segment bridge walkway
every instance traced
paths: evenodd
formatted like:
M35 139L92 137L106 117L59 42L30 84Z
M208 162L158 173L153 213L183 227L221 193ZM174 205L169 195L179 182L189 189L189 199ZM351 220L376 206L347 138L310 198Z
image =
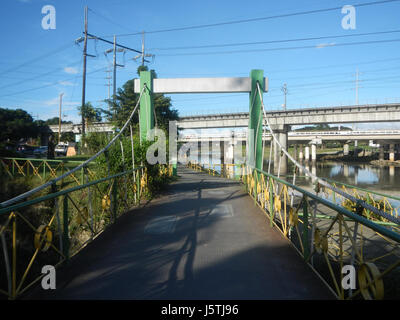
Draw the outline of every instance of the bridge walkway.
M206 299L333 299L331 293L278 231L270 227L267 218L237 182L192 171L183 167L179 169L180 179L169 186L168 190L156 199L127 213L57 272L57 289L44 291L39 287L26 298L31 299Z

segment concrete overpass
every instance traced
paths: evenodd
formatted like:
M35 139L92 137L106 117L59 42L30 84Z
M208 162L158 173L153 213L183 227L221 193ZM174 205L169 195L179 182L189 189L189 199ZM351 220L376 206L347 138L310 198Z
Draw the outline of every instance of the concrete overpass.
M400 122L400 104L393 103L393 104L364 105L356 106L316 108L297 109L282 111L269 111L267 114L270 124L278 127L295 125L318 124L343 124L347 123ZM240 113L234 113L203 115L185 116L180 118L177 123L179 129L184 129L228 128L243 127L248 127L249 116L247 111ZM111 123L103 122L98 122L90 124L87 132L113 132L114 128ZM72 132L76 134L81 133L81 124L61 124L61 132ZM59 128L58 125L49 125L51 132L58 133Z
M113 123L99 122L95 122L86 126L86 132L114 132L115 127L111 124ZM61 133L64 133L71 132L75 134L81 134L82 130L82 125L80 124L62 124L61 127ZM59 131L59 125L50 125L49 128L51 133L58 133Z
M288 132L288 140L294 143L308 142L315 140L342 141L356 140L390 141L400 141L400 130L363 130L349 131L294 131ZM211 141L228 140L232 138L230 133L215 133L214 134L208 133L198 135L194 133L187 134L183 133L179 135L178 140L180 142ZM234 137L236 141L245 141L247 135L245 131L235 132ZM271 141L271 134L267 132L268 133L263 133L263 140L267 141Z
M399 153L400 134L400 130L368 130L346 131L303 131L283 132L278 130L277 135L281 144L287 149L290 143L294 145L294 149L295 156L300 160L316 162L316 145L322 143L322 141L343 141L343 155L349 155L349 145L350 141L366 140L372 142L379 143L379 159L384 161L385 152L385 148L388 152L388 160L394 161L397 153ZM219 144L219 150L223 151L225 157L233 161L235 145L239 142L247 141L247 131L233 132L210 133L205 131L197 133L181 133L178 137L178 142L185 143L189 142L194 144L195 151L199 156L198 150L204 148L213 149L215 144ZM285 155L281 155L274 146L274 164L279 163L279 157L284 157L285 164L279 166L281 174L286 174L287 168L287 160ZM263 141L270 141L272 137L269 132L263 132ZM299 154L298 151L298 145L300 145ZM274 165L274 170L278 169Z
M283 111L271 111L267 112L267 116L271 125L280 127L294 125L317 124L334 124L357 123L392 122L400 121L400 104L396 103L392 104L363 105L355 106L344 106L336 107L316 108L296 109ZM225 128L242 127L248 127L249 115L247 111L240 113L215 114L207 115L198 115L181 117L178 123L178 128L185 129Z

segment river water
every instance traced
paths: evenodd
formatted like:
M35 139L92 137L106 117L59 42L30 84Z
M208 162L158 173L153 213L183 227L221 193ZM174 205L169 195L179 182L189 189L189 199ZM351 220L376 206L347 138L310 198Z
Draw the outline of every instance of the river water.
M315 163L302 163L305 167L318 177L332 180L383 194L400 198L400 167L391 166L385 167L372 165L368 163L361 163L351 162L347 163L341 162L320 161ZM309 190L313 188L312 178L298 177L296 179L296 185ZM216 165L220 163L219 159L212 159L215 171L220 171L220 166ZM400 211L400 201L391 199L390 203ZM264 161L264 171L268 171L268 161ZM293 169L293 165L289 165L289 176ZM288 177L285 179L292 183L292 178ZM195 156L192 160L198 159ZM300 176L305 174L300 172ZM382 198L377 195L377 199ZM206 163L205 167L209 167Z
M326 178L373 191L383 193L389 195L400 197L400 167L389 166L391 167L376 166L366 163L361 163L325 162L318 162L313 165L305 165L311 172L322 178ZM307 185L310 183L309 179L297 179L300 186L302 184Z

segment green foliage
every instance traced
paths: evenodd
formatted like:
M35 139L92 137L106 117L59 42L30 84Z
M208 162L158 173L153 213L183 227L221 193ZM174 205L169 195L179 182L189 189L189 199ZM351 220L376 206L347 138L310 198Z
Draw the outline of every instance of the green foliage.
M109 121L113 121L120 129L131 114L138 101L139 96L140 95L134 92L134 79L126 81L122 88L118 89L115 101L115 103L110 100L108 102L110 106L110 112L105 112ZM164 129L168 134L168 122L174 120L178 120L178 111L172 108L171 99L161 94L153 94L153 99L155 111L155 120L159 128ZM132 122L137 128L139 120L138 110L133 117ZM147 71L147 66L142 66L138 68L138 74L142 71Z
M106 151L106 153L98 157L95 162L96 174L96 178L101 178L106 176L115 174L132 169L132 146L130 136L122 136ZM159 164L153 165L148 164L146 158L146 154L148 147L155 143L151 141L144 141L141 145L138 134L136 134L133 139L134 157L135 168L142 166L146 168L148 175L147 193L144 195L148 198L151 197L165 185L168 181L164 178L159 176L158 172L160 168ZM104 134L96 133L91 133L88 136L86 141L89 149L92 154L96 153L106 146L112 138ZM165 149L168 150L168 144Z
M75 134L72 132L63 132L65 133L61 133L60 141L61 140L63 142L75 142Z
M99 108L95 108L90 102L86 102L88 103L85 103L84 107L80 106L78 107L79 115L81 115L81 117L83 113L84 118L90 123L93 122L98 122L102 121L102 117L101 115L103 111L103 110Z
M59 117L52 117L54 118L50 118L45 121L45 124L50 125L58 125L59 123ZM72 124L72 121L65 121L61 120L61 124Z
M8 140L12 142L16 142L23 138L25 139L37 137L39 133L39 128L34 122L32 117L25 111L21 109L12 110L0 108L0 142L4 142Z

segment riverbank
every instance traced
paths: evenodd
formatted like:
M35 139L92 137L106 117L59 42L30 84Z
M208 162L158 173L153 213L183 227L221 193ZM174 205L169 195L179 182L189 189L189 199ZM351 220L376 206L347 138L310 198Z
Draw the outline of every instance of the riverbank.
M400 167L400 160L393 161L385 160L373 160L369 162L372 165L388 167L392 166L399 167Z
M370 162L378 159L378 154L370 151L360 151L356 156L354 152L350 151L349 155L343 155L343 152L338 152L334 154L330 153L323 153L317 154L317 160L324 161L328 161L349 162L355 162L372 163Z

